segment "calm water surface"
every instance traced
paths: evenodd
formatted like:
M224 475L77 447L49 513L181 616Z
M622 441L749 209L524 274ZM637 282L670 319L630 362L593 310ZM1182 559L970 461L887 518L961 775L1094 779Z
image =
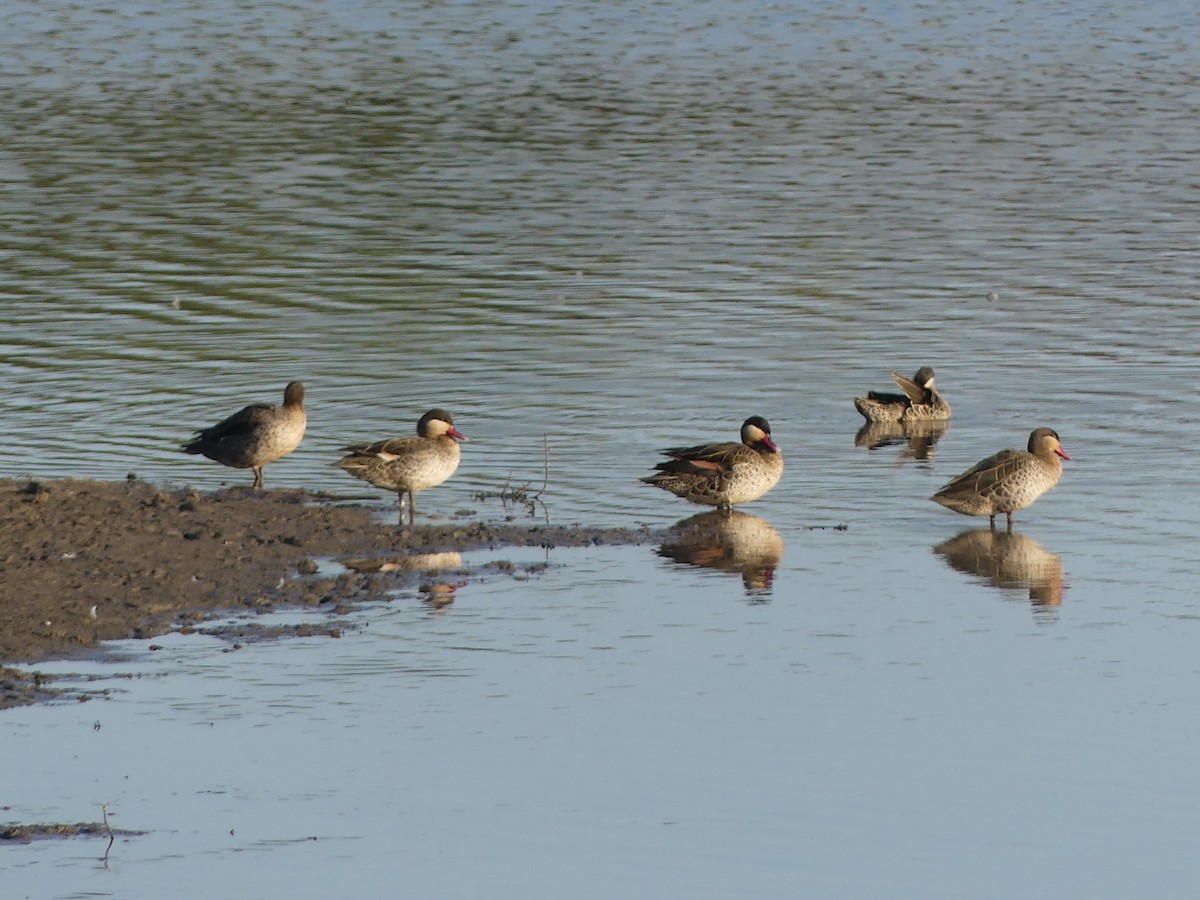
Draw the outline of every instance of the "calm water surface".
M397 885L446 895L843 896L1185 896L1195 881L1197 665L1196 445L1200 432L1196 231L1200 16L1190 4L811 4L299 3L179 3L50 6L0 12L0 378L0 469L11 475L141 476L169 486L248 483L250 477L176 451L189 432L301 378L309 388L310 431L301 450L267 469L267 485L359 492L331 463L345 442L409 433L422 411L442 404L471 438L458 477L425 497L422 513L499 519L504 509L471 493L543 478L543 440L549 443L548 511L556 522L666 525L695 511L638 483L662 445L732 437L747 414L767 415L789 462L782 483L711 547L555 552L545 576L475 582L438 616L407 596L363 614L361 632L227 653L195 637L128 663L143 676L110 702L7 713L8 732L32 770L5 781L6 816L18 821L87 820L112 801L121 825L153 833L121 845L108 872L84 841L4 849L18 896L155 896L183 881L207 895L394 894ZM1042 425L1055 426L1073 457L1060 488L1018 517L1017 535L993 537L924 499L945 479ZM928 362L956 410L952 426L924 459L900 445L856 447L852 396Z
M1154 607L1110 585L1074 585L1055 616L1029 603L1028 592L965 582L948 566L929 565L928 552L882 547L853 532L815 532L790 542L772 599L746 599L736 576L665 562L644 548L551 552L551 569L526 581L487 579L464 586L452 606L435 611L408 595L352 615L345 636L228 649L214 639L171 637L156 654L133 642L116 663L50 667L106 675L112 700L6 712L6 748L21 770L6 783L6 815L22 821L91 818L108 801L120 826L151 831L119 842L103 869L101 839L5 848L9 897L160 897L184 879L203 895L271 897L394 896L396 889L442 896L779 896L1087 897L1186 896L1194 883L1195 787L1195 620L1180 597L1158 596ZM892 577L869 591L858 574L869 556ZM519 564L546 560L528 552L510 557Z

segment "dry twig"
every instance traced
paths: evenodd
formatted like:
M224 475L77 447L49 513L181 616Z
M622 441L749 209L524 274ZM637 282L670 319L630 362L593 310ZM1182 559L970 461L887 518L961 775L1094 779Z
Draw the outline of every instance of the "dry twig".
M498 492L482 491L472 491L472 499L478 502L499 499L508 513L516 504L525 506L530 517L536 515L537 509L540 505L547 525L550 520L547 506L540 498L549 485L549 463L548 434L544 434L544 474L543 485L535 492L530 492L531 484L527 482L519 487L511 487L511 474Z

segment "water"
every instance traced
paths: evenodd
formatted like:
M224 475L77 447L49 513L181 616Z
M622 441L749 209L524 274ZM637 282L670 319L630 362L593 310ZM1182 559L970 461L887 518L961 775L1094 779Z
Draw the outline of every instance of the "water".
M521 581L491 577L462 587L453 605L436 611L408 596L354 613L344 636L252 645L231 653L216 639L169 637L155 653L132 641L116 664L59 664L51 669L109 673L112 700L6 712L6 747L22 773L6 785L7 814L24 821L90 818L108 801L118 825L151 833L117 842L107 869L98 864L104 841L43 842L5 849L9 896L160 897L183 877L206 894L262 897L393 896L397 887L446 896L726 896L748 893L767 896L1128 896L1150 883L1156 896L1185 896L1193 884L1194 786L1196 620L1149 608L1102 586L1072 586L1057 619L1048 622L1020 593L967 582L923 553L884 546L877 560L893 577L873 592L834 558L862 553L869 541L850 533L815 532L790 543L769 603L745 599L736 576L664 562L643 548L552 551L549 570ZM507 555L520 566L546 561L540 550Z
M1130 895L1133 883L1183 897L1196 784L1182 750L1192 744L1197 512L1196 287L1197 11L1186 4L787 5L762 3L201 4L14 9L0 16L0 306L4 473L145 479L208 488L250 477L177 452L189 432L301 378L309 388L310 431L301 450L267 469L267 485L358 492L330 463L344 443L408 433L424 410L441 404L470 438L459 475L423 499L422 513L499 518L505 511L470 492L541 479L549 445L549 513L557 522L666 525L695 511L638 483L662 445L729 438L748 414L767 415L789 461L782 483L751 511L784 547L770 577L680 564L646 549L556 555L546 577L477 584L439 617L401 598L344 641L300 641L228 654L197 640L143 664L166 671L106 703L5 714L40 774L23 781L14 819L77 821L115 799L124 825L154 831L120 846L116 868L93 875L91 849L79 842L5 849L12 866L55 895L158 896L167 880L298 896L358 880L366 897L400 883L448 894L610 893L868 896ZM994 540L926 499L945 479L1044 424L1056 428L1073 456L1060 487L1017 518L1017 538ZM933 364L955 419L927 459L855 446L854 394ZM189 762L164 769L154 746ZM94 771L104 752L131 765Z

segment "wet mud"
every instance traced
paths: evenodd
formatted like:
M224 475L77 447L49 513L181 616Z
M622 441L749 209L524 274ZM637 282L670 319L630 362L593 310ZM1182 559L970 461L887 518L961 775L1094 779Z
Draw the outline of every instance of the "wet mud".
M549 547L651 543L660 536L647 529L599 529L575 526L492 524L469 520L401 529L380 519L378 508L303 491L253 491L235 488L213 493L163 489L133 478L119 484L84 480L0 481L0 663L23 664L86 653L102 641L151 637L171 631L199 630L205 621L238 609L270 610L281 605L346 607L410 587L435 600L453 596L459 551L520 546ZM7 666L0 669L0 706L32 702L52 696L54 689L35 673Z
M24 824L16 824L0 826L0 842L9 841L27 843L40 838L93 837L113 838L143 835L147 832L112 828L105 823L91 822L74 823Z

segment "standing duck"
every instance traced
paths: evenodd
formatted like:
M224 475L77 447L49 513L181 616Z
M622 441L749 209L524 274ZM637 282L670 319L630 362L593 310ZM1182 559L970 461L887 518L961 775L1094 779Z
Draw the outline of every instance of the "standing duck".
M1059 436L1053 429L1043 427L1034 430L1030 435L1026 451L1007 449L985 459L941 488L931 499L948 508L965 515L988 515L992 528L997 514L1006 513L1008 528L1011 532L1014 512L1025 508L1058 483L1062 474L1062 460L1071 458L1062 446Z
M778 446L773 442L769 423L759 415L747 418L741 427L741 443L727 442L684 448L671 448L660 451L670 458L656 465L657 473L640 479L694 503L709 505L729 511L733 505L756 500L766 493L779 481L783 468L783 456Z
M885 422L944 421L951 417L951 407L936 390L934 370L926 366L919 369L911 379L893 371L891 375L904 394L899 394L870 391L865 397L854 398L855 406L868 422Z
M349 454L333 464L381 489L398 493L400 498L400 525L404 524L405 494L408 498L409 524L413 524L415 512L414 493L439 485L449 478L458 468L461 456L459 441L466 441L467 437L455 429L450 413L436 407L422 416L417 425L417 437L390 439L362 445L352 445L342 449Z
M184 453L200 455L234 468L252 468L254 473L253 489L261 490L263 486L263 467L290 453L298 447L305 433L307 420L304 404L304 385L297 380L286 385L283 404L278 407L263 403L249 405L213 426L197 432L197 437L182 447Z

